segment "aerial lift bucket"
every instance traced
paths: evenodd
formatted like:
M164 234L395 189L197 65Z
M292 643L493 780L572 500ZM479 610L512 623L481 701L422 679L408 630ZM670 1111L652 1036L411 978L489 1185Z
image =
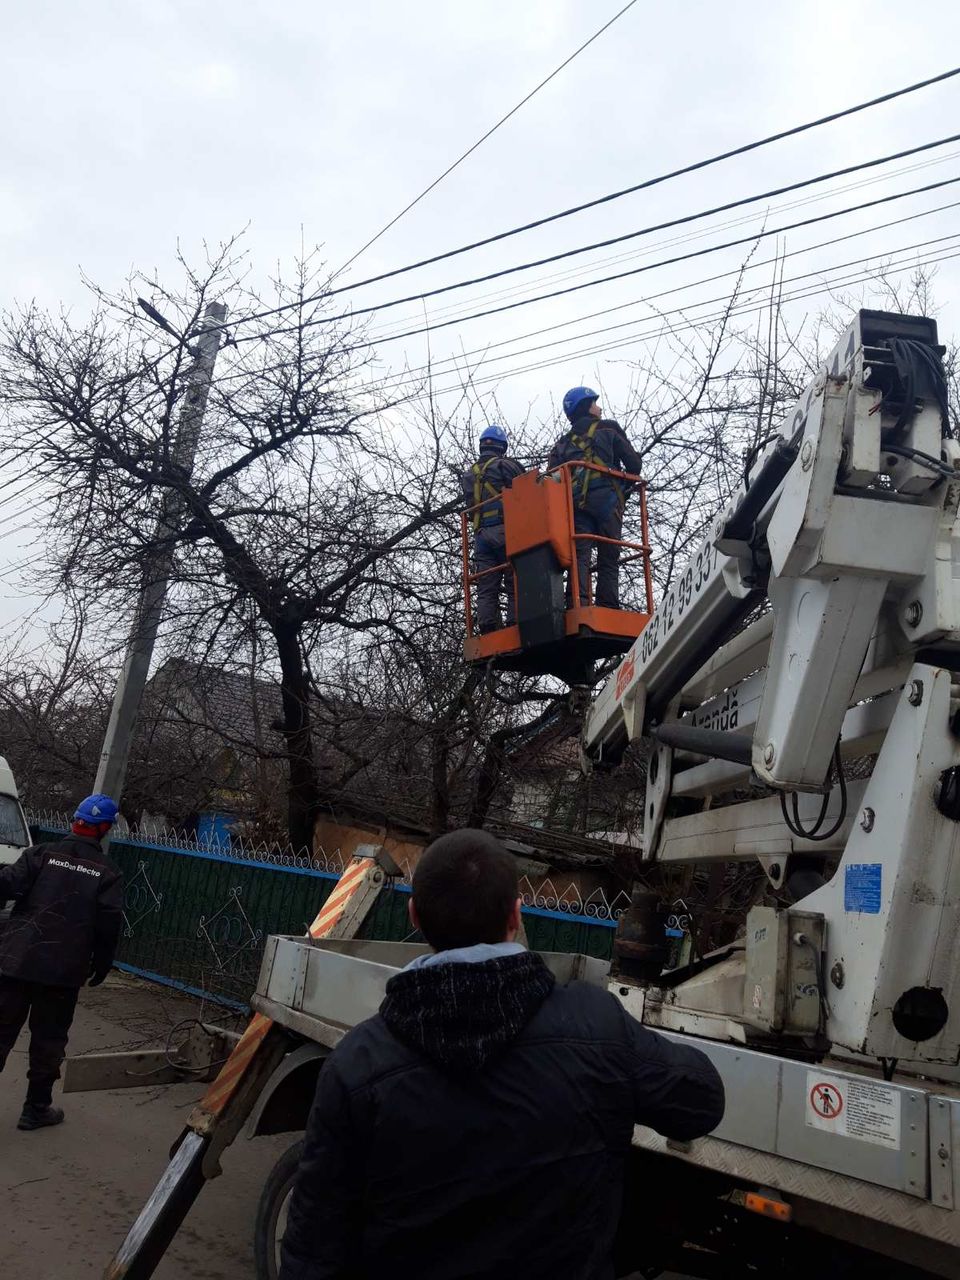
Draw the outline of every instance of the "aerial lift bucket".
M574 686L587 683L593 662L624 653L641 633L653 609L644 486L640 479L584 462L569 463L543 474L535 468L516 478L502 496L506 550L505 564L480 572L470 572L469 526L472 509L464 513L462 532L467 633L464 650L467 663L492 663L497 669L556 676ZM572 476L577 467L601 472L634 484L640 491L642 540L641 544L576 532ZM639 560L643 565L645 604L644 612L600 607L594 601L591 581L584 584L587 601L581 604L576 544L581 541L615 543L623 553L621 564ZM477 583L487 574L499 574L506 569L513 577L516 606L516 623L485 634L474 634L474 594ZM564 575L569 575L569 591L565 590Z

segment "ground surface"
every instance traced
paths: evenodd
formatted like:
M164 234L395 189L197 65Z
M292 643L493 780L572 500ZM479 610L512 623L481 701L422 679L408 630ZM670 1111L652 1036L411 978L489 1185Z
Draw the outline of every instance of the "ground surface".
M0 1079L0 1273L11 1280L80 1280L99 1277L166 1165L169 1149L204 1086L193 1083L60 1097L68 1118L59 1128L28 1133L15 1130L25 1088L26 1036L22 1036ZM273 1163L292 1139L273 1137L239 1141L225 1154L224 1176L206 1186L156 1275L160 1280L253 1280L252 1224L263 1180ZM160 1046L172 1024L198 1013L200 1003L163 988L129 979L115 972L101 988L83 991L68 1052ZM224 1021L222 1012L206 1006L205 1017Z

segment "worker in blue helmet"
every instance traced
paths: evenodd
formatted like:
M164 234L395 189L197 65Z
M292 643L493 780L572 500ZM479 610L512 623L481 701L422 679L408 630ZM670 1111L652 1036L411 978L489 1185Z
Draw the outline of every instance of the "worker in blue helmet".
M500 595L503 588L506 595L506 626L512 625L515 619L513 573L506 568L498 572L486 572L506 563L506 552L503 507L500 495L525 470L516 460L508 456L508 439L506 430L498 424L490 424L480 434L478 459L462 473L461 482L466 508L469 512L474 535L474 570L482 575L475 585L476 615L479 633L484 634L500 628Z
M62 1109L52 1106L52 1090L60 1071L81 985L100 985L111 968L121 929L123 901L121 874L100 845L119 815L115 802L103 793L85 797L76 810L69 835L60 840L28 847L15 863L0 867L0 908L12 897L15 904L9 921L0 935L0 1071L29 1015L30 1031L27 1097L17 1127L24 1131L57 1125L65 1118Z
M548 469L572 462L585 462L639 476L643 460L631 445L618 422L603 417L597 392L584 385L568 390L563 400L563 408L570 425L553 447L548 458ZM624 504L629 484L587 467L575 467L572 472L575 531L618 541L622 534ZM619 609L619 546L598 540L595 603L602 607ZM583 540L577 542L577 557L580 604L587 604L592 542Z

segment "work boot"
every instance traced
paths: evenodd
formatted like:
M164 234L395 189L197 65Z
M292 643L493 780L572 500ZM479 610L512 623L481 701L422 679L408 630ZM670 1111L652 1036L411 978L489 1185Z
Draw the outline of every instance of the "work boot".
M64 1121L64 1111L49 1104L40 1104L27 1102L24 1106L17 1125L18 1130L28 1131L58 1125Z

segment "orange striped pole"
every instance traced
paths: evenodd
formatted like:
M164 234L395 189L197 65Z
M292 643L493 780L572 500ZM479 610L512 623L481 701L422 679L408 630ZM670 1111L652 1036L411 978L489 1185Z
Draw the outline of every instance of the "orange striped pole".
M360 882L375 864L374 858L360 857L353 860L345 870L309 928L308 933L311 938L318 939L329 936L341 920L348 902L358 890Z
M188 1120L188 1127L200 1132L209 1132L212 1122L221 1114L243 1082L274 1022L265 1015L255 1012L231 1054ZM335 935L347 909L360 890L376 877L375 883L378 891L384 877L373 856L356 856L346 868L308 930L308 937L319 939Z

